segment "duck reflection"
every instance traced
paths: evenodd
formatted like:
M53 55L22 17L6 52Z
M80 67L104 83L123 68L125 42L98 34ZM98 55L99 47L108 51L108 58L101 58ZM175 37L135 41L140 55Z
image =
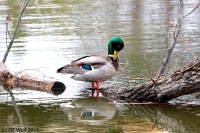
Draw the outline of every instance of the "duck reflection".
M111 101L105 98L101 97L97 98L99 99L97 101L96 98L92 97L86 97L88 98L83 98L77 99L70 103L65 103L61 104L61 109L69 118L69 120L73 121L84 124L82 123L93 125L99 125L106 124L106 121L109 120L114 119L118 117L118 110L115 104Z

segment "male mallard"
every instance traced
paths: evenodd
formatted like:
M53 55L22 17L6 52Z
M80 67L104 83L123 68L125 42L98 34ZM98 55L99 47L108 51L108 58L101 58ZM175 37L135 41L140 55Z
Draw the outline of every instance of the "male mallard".
M115 75L118 69L118 52L122 50L124 46L124 44L122 40L118 37L117 36L112 38L111 39L108 44L108 55L106 56L97 55L85 56L76 60L72 61L71 64L63 66L57 70L58 73L62 73L75 74L70 78L77 80L85 81L88 82L92 82L92 87L97 89L101 89L99 88L99 84L98 82L104 81L108 79L109 79ZM94 84L96 81L96 87Z

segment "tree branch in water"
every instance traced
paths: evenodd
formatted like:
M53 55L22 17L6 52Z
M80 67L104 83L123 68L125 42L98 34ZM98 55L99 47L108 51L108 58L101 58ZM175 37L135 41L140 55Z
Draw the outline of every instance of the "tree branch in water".
M5 63L6 60L10 50L14 41L16 34L18 30L18 26L19 27L22 16L25 9L28 4L29 0L24 0L23 4L22 4L18 19L17 18L17 22L14 33L13 34L10 42L8 46L7 45L7 49L3 58L2 62Z

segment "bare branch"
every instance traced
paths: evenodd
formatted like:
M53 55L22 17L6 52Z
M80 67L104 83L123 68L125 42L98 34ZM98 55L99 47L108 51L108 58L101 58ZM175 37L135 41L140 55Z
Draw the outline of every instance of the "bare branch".
M185 17L189 15L193 12L200 6L200 1L195 8L190 12L186 15L182 16Z
M200 37L200 33L193 29L193 31L194 31L198 34L199 34Z
M18 28L20 24L21 19L24 11L29 1L30 0L24 0L24 1L21 7L19 15L15 29L14 33L13 34L10 42L8 46L7 45L7 50L6 51L3 59L2 62L5 63L7 57L11 48L15 38Z
M179 34L180 34L182 21L183 15L182 16L183 10L183 0L180 1L180 6L178 15L179 15L175 29L174 34L174 40L172 45L170 46L172 47L169 47L165 58L162 63L162 65L160 71L158 75L158 77L163 74L168 63L172 52L175 46L175 45L177 42Z

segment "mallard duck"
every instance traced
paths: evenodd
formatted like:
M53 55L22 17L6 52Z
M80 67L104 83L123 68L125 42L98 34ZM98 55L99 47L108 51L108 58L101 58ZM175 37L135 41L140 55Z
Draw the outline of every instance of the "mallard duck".
M100 89L98 81L99 82L101 82L109 79L113 77L116 73L118 69L119 64L118 63L119 61L118 56L118 52L122 50L124 46L123 40L116 36L112 38L111 38L108 44L108 54L107 56L97 55L85 56L81 58L75 60L71 62L71 64L66 65L62 67L57 70L58 73L70 74L74 74L71 78L75 80L90 82L92 83L92 88L96 89ZM96 82L96 86L95 84Z

